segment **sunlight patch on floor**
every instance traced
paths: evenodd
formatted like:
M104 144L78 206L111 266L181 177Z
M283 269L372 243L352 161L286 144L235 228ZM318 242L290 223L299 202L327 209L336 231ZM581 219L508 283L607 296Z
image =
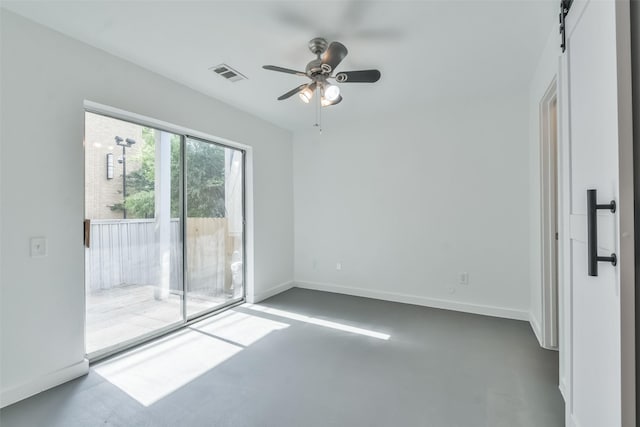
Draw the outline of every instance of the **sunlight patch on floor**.
M195 329L243 346L248 346L272 332L276 330L287 328L288 324L267 319L261 317L233 311L228 311L226 316L222 317L205 320L192 326L191 329Z
M119 388L141 404L147 407L174 392L238 353L251 344L273 331L289 327L287 324L230 310L218 316L195 324L188 328L96 365L93 370L112 384Z
M366 336L383 340L389 340L390 335L374 331L325 320L273 308L258 305L244 304L242 307L272 315L298 321L325 327L333 329L347 332Z

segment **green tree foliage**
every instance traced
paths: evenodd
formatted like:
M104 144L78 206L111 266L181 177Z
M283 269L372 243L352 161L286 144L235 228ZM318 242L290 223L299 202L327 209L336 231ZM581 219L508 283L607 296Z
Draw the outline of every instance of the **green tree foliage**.
M213 144L188 139L186 143L187 169L187 205L188 217L225 217L225 185L224 164L225 156L224 149ZM124 204L113 205L112 210L122 210L126 207L128 218L153 218L155 209L154 183L155 177L155 139L154 130L149 128L142 128L143 145L141 149L141 166L138 170L128 173L126 177L127 195ZM180 216L180 155L180 136L174 134L171 139L171 214L174 218Z
M188 140L186 144L187 170L187 207L188 217L225 217L225 169L224 165L225 155L223 148L209 143L192 140Z

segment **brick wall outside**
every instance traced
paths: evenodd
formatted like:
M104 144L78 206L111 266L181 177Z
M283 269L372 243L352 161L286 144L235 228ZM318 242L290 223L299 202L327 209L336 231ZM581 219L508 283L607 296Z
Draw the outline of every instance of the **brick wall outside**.
M131 138L137 142L130 148L126 148L126 164L127 174L140 168L142 148L144 141L142 137L142 126L88 112L85 115L85 217L91 219L123 219L123 211L112 211L110 206L123 202L123 165L117 161L122 158L122 147L115 144L115 136L119 136L124 139ZM114 167L113 179L107 179L107 153L113 153Z

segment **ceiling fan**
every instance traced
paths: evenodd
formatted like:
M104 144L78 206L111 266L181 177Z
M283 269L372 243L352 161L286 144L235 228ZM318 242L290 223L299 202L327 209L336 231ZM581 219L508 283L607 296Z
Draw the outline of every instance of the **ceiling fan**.
M379 80L381 75L380 71L375 69L352 71L344 71L335 73L335 69L346 56L348 52L347 48L341 43L336 41L329 43L323 38L318 37L311 40L308 45L311 52L317 57L308 63L304 72L271 65L264 65L263 69L308 77L312 82L303 84L276 98L280 100L288 99L297 93L303 102L309 103L313 97L315 92L318 92L321 107L335 105L342 101L339 87L327 81L332 78L338 83L373 83Z

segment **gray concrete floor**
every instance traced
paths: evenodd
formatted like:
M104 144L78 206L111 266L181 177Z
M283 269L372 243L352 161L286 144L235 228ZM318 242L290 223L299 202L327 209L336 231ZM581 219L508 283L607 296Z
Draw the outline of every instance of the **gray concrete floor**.
M528 323L300 289L293 289L254 306L242 306L122 356L92 366L90 374L0 410L1 427L26 426L293 426L297 427L318 426L461 426L550 427L563 425L564 404L557 387L558 353L540 348Z

